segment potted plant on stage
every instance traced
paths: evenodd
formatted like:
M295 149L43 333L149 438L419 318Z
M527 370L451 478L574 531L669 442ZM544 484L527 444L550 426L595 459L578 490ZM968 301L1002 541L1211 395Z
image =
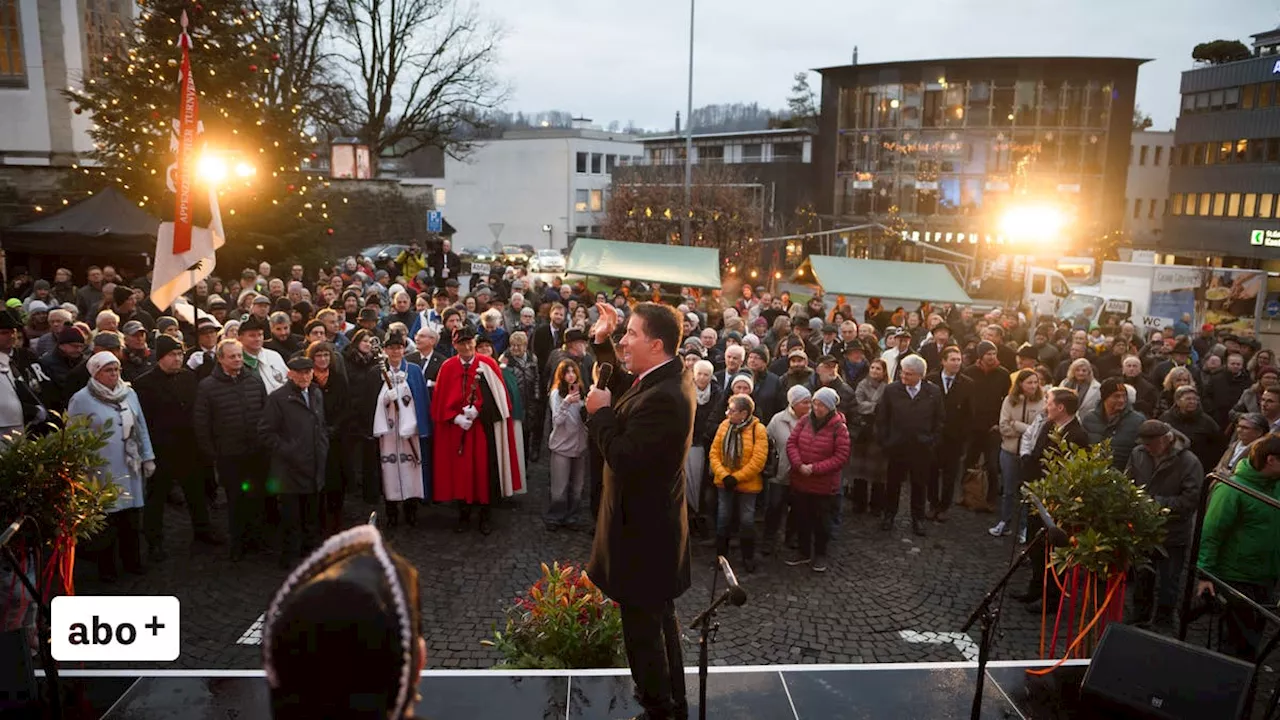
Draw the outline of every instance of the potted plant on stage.
M494 639L481 641L484 645L497 648L504 659L497 667L505 669L563 669L625 667L620 612L616 603L606 598L581 569L574 565L555 563L551 566L542 563L542 577L507 610L505 630L494 632Z
M19 563L21 571L40 591L39 601L47 603L55 594L74 594L73 574L76 545L98 534L105 526L106 514L119 497L119 487L95 471L105 464L100 454L110 434L110 426L95 430L86 418L68 418L63 427L32 437L15 433L0 441L0 532L18 520L22 521L4 548ZM7 560L0 560L0 632L30 628L35 610L34 602Z
M1052 518L1070 539L1063 547L1047 548L1045 558L1031 558L1031 562L1046 562L1045 585L1056 583L1062 592L1056 608L1047 603L1042 611L1040 654L1042 658L1056 657L1060 646L1065 648L1062 659L1090 656L1108 622L1122 620L1127 572L1148 566L1152 553L1162 552L1168 511L1111 464L1112 454L1109 442L1085 448L1070 447L1060 440L1046 453L1044 478L1027 484L1026 489L1041 499Z

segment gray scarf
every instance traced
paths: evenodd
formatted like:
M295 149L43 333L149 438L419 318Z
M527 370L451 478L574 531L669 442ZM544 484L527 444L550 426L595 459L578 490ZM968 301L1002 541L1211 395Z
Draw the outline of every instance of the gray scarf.
M743 447L742 434L744 429L754 420L754 416L750 415L740 424L730 424L724 438L722 446L722 454L725 467L736 470L741 466Z

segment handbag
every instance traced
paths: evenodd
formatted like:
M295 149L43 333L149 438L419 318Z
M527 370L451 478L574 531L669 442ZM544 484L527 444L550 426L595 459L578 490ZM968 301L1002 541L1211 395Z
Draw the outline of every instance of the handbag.
M976 512L991 512L993 509L987 501L987 491L988 479L986 469L981 467L967 469L961 484L961 498L958 504Z

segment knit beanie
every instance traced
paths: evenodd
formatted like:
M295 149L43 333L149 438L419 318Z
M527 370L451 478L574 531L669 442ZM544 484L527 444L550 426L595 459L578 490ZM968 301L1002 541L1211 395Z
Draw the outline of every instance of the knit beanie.
M728 388L731 392L733 387L736 383L743 382L747 383L749 388L748 393L754 392L754 382L752 376L747 373L741 373L736 375L730 380Z
M813 395L813 399L817 402L821 403L826 406L829 410L834 410L838 404L839 400L839 395L833 388L825 387L820 389Z
M788 390L787 395L788 406L793 406L803 401L811 399L812 395L808 389L801 385L796 385Z
M182 342L166 334L161 334L156 337L155 346L155 353L157 358L162 357L174 351L184 351L184 346Z
M989 352L994 352L998 350L995 345L989 341L984 340L978 343L976 347L976 354L978 358L980 358Z

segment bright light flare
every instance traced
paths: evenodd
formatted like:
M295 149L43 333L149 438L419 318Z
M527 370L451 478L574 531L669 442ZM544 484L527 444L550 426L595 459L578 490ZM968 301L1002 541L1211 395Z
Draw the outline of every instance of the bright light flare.
M256 169L252 164L242 161L235 164L235 173L239 178L246 179L252 177L256 174Z
M1005 211L999 222L1000 233L1015 241L1026 241L1043 242L1058 239L1068 223L1068 218L1061 209L1050 205L1028 205L1012 207Z
M227 165L224 159L217 155L207 153L201 155L197 163L197 176L202 180L208 183L215 184L222 182L226 177L228 173Z

